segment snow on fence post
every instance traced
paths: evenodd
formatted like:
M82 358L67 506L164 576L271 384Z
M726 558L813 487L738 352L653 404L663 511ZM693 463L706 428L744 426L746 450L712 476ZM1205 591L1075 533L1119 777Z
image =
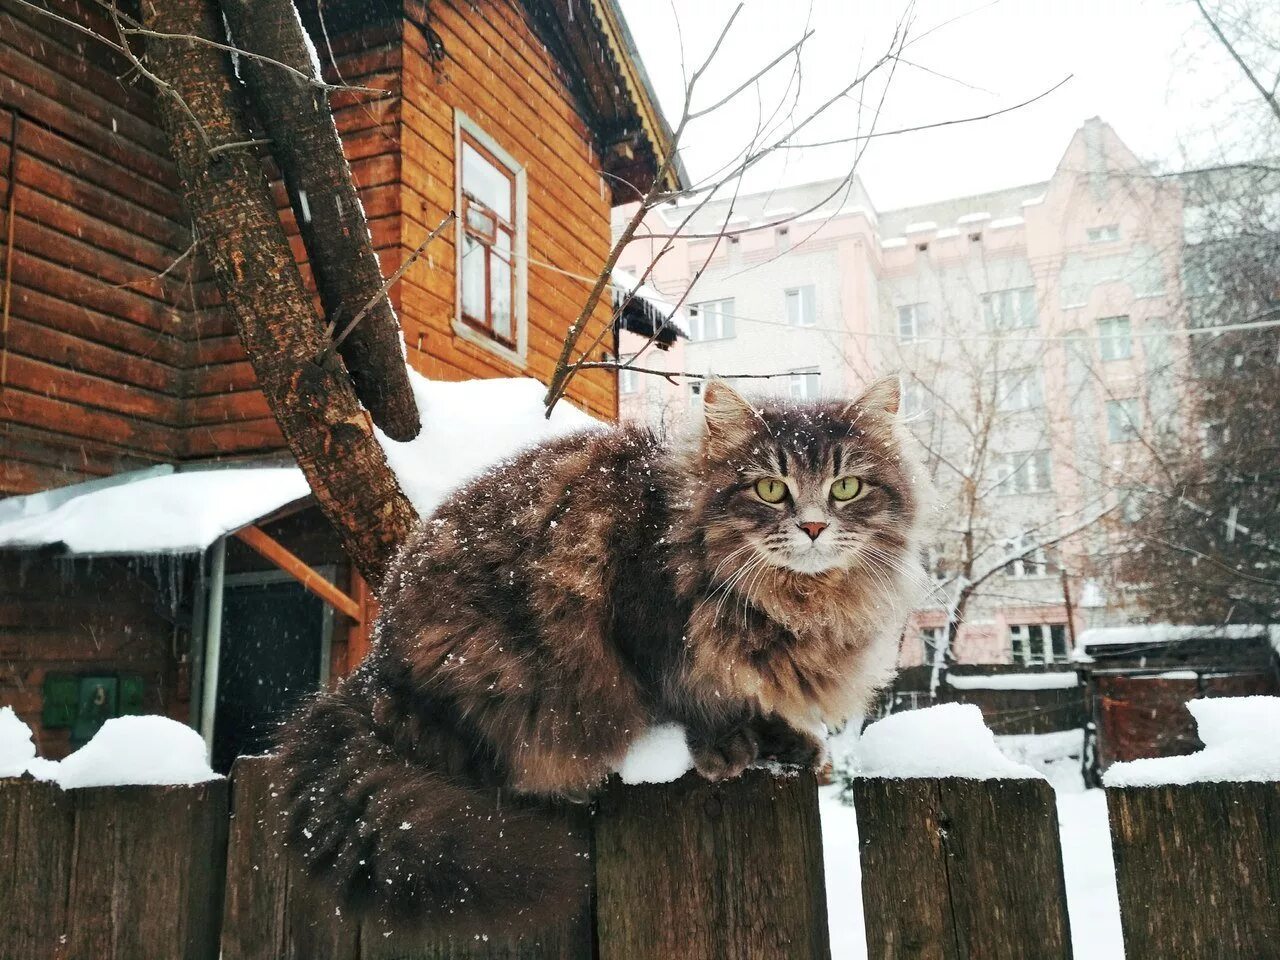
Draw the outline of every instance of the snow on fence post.
M1071 958L1072 952L1054 792L1048 783L1039 779L885 778L855 778L851 784L859 829L866 928L869 960L900 960L904 958L1023 960Z
M217 960L226 848L228 797L225 779L185 786L86 787L65 792L55 785L27 780L0 780L0 925L0 956L39 960L68 957L90 957L111 960L159 956L176 960Z
M591 960L591 931L586 911L572 922L516 944L508 938L470 939L433 938L429 934L396 932L376 922L343 915L331 898L303 879L283 849L278 832L278 808L273 805L270 757L240 757L233 770L233 821L227 863L227 890L223 923L222 960L506 960Z
M713 784L692 773L673 783L624 786L615 778L602 798L594 820L598 960L780 960L830 960L820 824L815 780L813 774L774 775L764 770L750 770L740 778Z
M1126 955L1129 960L1162 960L1169 957L1213 957L1222 960L1248 960L1276 956L1280 948L1280 782L1207 783L1106 789Z

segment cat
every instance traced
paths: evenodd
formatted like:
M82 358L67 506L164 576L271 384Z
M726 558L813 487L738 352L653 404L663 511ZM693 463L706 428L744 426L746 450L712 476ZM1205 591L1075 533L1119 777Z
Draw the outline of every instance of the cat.
M441 932L526 932L563 918L583 902L590 871L585 841L561 810L590 797L620 763L634 739L657 722L682 723L697 772L713 780L736 776L759 759L811 767L823 762L822 728L859 714L894 673L900 632L918 596L920 543L927 485L897 422L898 381L873 382L856 401L746 400L721 380L707 383L701 434L686 444L664 444L645 428L623 427L590 431L541 444L499 465L454 493L404 546L388 575L371 654L333 693L321 694L282 730L279 757L287 842L313 875L336 887L343 902L398 922L419 922Z

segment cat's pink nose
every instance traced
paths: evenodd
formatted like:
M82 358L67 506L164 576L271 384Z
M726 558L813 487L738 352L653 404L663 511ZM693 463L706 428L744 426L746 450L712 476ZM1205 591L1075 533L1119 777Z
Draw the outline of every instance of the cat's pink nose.
M810 539L816 541L821 532L827 528L828 524L820 522L804 522L796 525L808 535Z

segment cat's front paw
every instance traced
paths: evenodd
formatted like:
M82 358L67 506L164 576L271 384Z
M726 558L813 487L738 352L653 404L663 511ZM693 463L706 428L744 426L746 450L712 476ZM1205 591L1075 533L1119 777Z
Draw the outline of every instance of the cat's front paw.
M713 782L740 776L742 772L760 757L760 743L756 732L748 726L736 727L713 739L691 745L691 752L696 770L705 778Z
M793 766L805 769L819 769L825 761L825 748L823 742L812 733L793 727L779 718L761 718L757 725L760 758L787 766Z

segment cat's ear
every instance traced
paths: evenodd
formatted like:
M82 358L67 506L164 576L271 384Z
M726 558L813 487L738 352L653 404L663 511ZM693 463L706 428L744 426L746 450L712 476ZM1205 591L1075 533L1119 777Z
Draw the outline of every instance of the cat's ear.
M704 437L708 446L731 446L752 433L752 421L758 416L750 403L724 381L719 379L710 379L706 384L703 395Z
M901 389L899 377L895 374L874 380L849 407L850 411L863 410L895 416L899 410L901 398Z

